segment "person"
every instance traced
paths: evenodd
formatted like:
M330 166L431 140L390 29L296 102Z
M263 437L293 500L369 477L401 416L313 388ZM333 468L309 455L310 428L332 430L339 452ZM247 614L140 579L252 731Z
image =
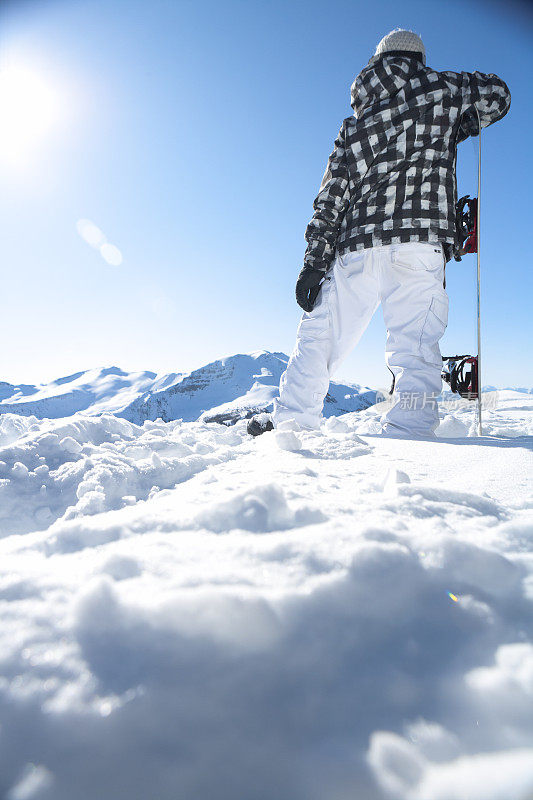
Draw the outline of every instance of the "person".
M505 116L511 103L508 86L494 74L436 71L426 66L425 47L419 35L399 28L386 35L351 87L351 104L355 114L343 121L313 206L314 212L305 233L307 247L296 287L296 299L303 310L294 351L280 380L279 397L274 400L273 413L257 415L248 422L248 431L256 436L291 419L303 429L318 429L330 378L361 337L381 301L387 331L386 360L395 380L392 402L380 422L383 434L432 437L439 421L436 397L440 394L442 362L439 343L447 324L448 298L445 289L445 265L460 246L456 230L455 209L457 194L455 169L457 144Z

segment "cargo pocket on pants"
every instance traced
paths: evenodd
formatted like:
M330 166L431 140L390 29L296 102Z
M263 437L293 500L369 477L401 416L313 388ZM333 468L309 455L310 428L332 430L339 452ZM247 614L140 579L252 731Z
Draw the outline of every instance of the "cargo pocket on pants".
M420 337L419 346L422 357L426 362L434 364L440 367L442 363L439 342L447 326L448 312L448 300L447 296L433 296L422 329Z
M328 276L324 281L317 299L317 303L311 312L304 312L300 321L297 332L297 338L309 340L321 340L325 339L329 336L330 328L330 296L332 279Z

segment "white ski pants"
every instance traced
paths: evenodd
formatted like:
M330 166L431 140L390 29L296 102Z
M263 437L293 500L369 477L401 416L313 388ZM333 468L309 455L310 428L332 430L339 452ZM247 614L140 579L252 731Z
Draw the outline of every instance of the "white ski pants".
M304 312L298 328L296 344L286 370L281 377L279 399L274 400L273 421L275 426L288 419L294 419L304 428L317 429L320 425L323 403L332 375L362 336L381 301L387 330L386 361L395 377L395 388L392 405L381 420L383 432L422 436L431 435L439 423L436 396L440 394L442 362L439 343L447 325L448 298L444 288L444 254L441 244L411 242L372 248L336 257L323 283L314 308L310 313Z

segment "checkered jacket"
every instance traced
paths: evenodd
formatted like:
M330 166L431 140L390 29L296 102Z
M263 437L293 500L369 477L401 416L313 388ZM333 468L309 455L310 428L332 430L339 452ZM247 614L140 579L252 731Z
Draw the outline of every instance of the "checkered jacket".
M510 93L505 83L494 74L438 72L425 66L416 54L397 52L371 58L368 65L356 78L351 88L352 105L355 115L343 121L313 206L315 211L304 235L308 243L304 261L307 266L327 271L335 255L382 245L406 242L442 242L448 260L457 247L455 213L457 195L455 169L457 143L478 132L478 114L483 128L504 117L510 106Z

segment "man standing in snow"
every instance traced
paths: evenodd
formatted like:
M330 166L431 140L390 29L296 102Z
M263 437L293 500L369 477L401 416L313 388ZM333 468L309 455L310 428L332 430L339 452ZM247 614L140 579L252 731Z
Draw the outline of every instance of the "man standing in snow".
M395 380L393 403L381 420L382 433L431 437L439 422L435 398L440 393L442 362L439 343L447 324L448 304L444 278L445 265L458 247L455 219L456 187L455 165L457 143L478 132L478 118L483 128L504 117L510 106L510 93L505 83L494 74L437 72L425 66L425 48L419 36L407 30L394 30L379 42L375 54L351 86L351 104L355 115L344 120L330 156L305 236L308 244L296 288L296 299L304 311L298 328L296 345L281 381L279 399L275 399L272 418L262 415L249 421L248 431L255 436L290 419L307 429L318 429L330 378L361 337L381 301L387 330L386 359Z

